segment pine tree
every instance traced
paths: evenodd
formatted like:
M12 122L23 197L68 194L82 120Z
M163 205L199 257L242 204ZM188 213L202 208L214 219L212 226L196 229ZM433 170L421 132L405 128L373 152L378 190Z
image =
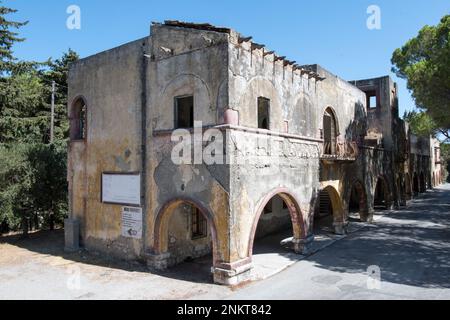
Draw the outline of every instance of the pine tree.
M29 22L20 22L8 20L6 16L9 14L17 12L17 10L6 7L1 5L2 1L0 0L0 73L10 71L13 65L16 60L13 54L12 48L15 43L24 41L24 39L18 37L18 33L12 30L14 29L18 29L23 26Z

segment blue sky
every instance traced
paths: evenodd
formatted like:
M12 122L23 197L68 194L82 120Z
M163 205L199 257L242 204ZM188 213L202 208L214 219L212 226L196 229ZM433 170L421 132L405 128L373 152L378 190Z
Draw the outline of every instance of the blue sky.
M390 60L393 51L415 35L425 25L436 25L443 15L450 13L450 0L397 0L393 1L377 0L344 0L340 1L322 0L271 1L267 0L252 1L174 0L161 1L141 0L116 1L100 0L43 0L39 1L21 0L3 0L4 5L20 10L10 17L19 20L29 20L29 24L21 30L21 36L27 38L26 42L16 45L14 49L18 58L42 61L50 57L57 58L70 47L84 57L148 35L151 21L162 21L172 19L196 22L208 22L215 25L230 27L247 36L253 36L254 41L265 44L268 48L301 64L318 63L332 72L347 80L367 78L390 74L399 85L400 109L401 116L404 110L413 108L414 104L403 80L396 78L390 71L391 67ZM81 8L81 30L70 30L66 28L67 7L74 4ZM381 12L381 30L369 30L366 26L368 5L379 5Z

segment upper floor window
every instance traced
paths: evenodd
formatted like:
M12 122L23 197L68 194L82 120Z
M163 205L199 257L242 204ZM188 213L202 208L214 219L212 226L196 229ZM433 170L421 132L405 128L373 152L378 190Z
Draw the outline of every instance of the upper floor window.
M84 100L80 98L75 101L72 107L70 121L70 140L85 140L87 133L87 107Z
M323 128L324 150L324 154L332 155L336 154L337 138L337 122L333 110L330 108L326 108L323 118Z
M266 98L262 97L258 97L258 108L257 112L258 120L258 128L261 129L266 129L268 130L270 126L270 100Z
M377 92L374 90L370 91L368 91L366 92L367 102L367 109L373 109L377 108L378 101L377 96Z
M194 125L194 96L184 96L175 98L175 128L192 128Z

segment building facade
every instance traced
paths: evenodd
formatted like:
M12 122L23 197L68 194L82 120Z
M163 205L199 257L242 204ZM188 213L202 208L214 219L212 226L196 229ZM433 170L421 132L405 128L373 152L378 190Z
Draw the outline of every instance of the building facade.
M68 173L70 201L70 217L66 222L66 249L76 249L78 245L123 259L143 260L152 268L163 269L190 259L212 254L212 272L216 283L235 284L247 279L251 273L254 241L289 226L293 233L287 244L296 253L305 254L314 239L314 224L323 219L335 233L345 234L350 212L358 213L361 220L371 222L374 210L404 206L415 195L442 182L438 141L414 137L398 114L397 85L388 77L347 82L318 65L299 65L230 29L201 24L168 21L153 24L149 36L74 63L69 72L69 115L71 127Z

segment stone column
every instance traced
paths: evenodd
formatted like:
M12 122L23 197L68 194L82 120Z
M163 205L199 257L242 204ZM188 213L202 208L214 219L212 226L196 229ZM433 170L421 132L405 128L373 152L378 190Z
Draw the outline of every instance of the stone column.
M146 253L145 256L147 264L148 267L157 270L166 270L170 265L170 256L171 256L169 252L165 252L167 253L152 254Z
M293 249L296 253L304 255L306 255L310 253L311 246L314 240L314 235L312 234L302 239L293 239L292 241L293 245Z
M374 212L373 208L367 208L361 211L360 212L360 218L362 222L372 223L373 222L373 218Z
M253 265L250 258L245 259L231 263L220 263L212 268L212 272L214 277L214 282L218 284L227 285L233 286L245 281L250 280L251 276L251 272Z
M347 224L345 222L341 221L335 221L334 220L333 225L335 232L335 234L340 235L345 235L347 232L346 227L347 229Z
M78 220L69 218L64 220L65 243L65 247L64 250L68 252L71 252L78 251L80 247L79 245L80 231L80 224Z

